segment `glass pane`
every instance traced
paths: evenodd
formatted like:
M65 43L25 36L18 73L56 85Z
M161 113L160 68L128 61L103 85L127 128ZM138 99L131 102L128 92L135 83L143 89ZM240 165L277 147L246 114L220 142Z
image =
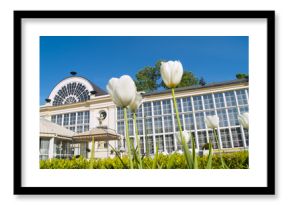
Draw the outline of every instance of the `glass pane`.
M64 114L64 118L63 125L68 125L69 123L69 114Z
M145 121L145 130L146 134L152 134L153 133L152 118L146 118Z
M133 120L128 120L129 131L129 135L132 136L134 135L134 130L133 125L134 127Z
M117 130L118 134L125 136L124 121L121 121L117 122Z
M160 152L164 151L164 142L163 137L164 136L160 135L155 137L156 143L157 145L158 143L158 151ZM157 149L157 146L156 147Z
M75 125L76 123L76 113L70 113L70 125Z
M249 111L248 105L244 106L239 107L240 112L241 114L246 112L250 112Z
M189 97L184 98L182 99L183 103L183 111L186 112L191 112L192 110L191 98Z
M232 126L239 125L238 116L238 112L237 108L229 108L228 111L229 119L231 127Z
M143 119L138 119L137 122L138 133L139 135L143 135Z
M163 105L163 114L171 114L172 113L171 106L171 101L169 100L164 100L162 101Z
M51 117L51 121L54 123L56 123L56 115L52 115Z
M214 107L212 96L211 94L207 94L209 95L204 95L203 97L205 109L213 109Z
M83 124L83 112L78 112L77 115L77 124Z
M187 113L189 114L184 114L185 125L185 129L188 130L194 130L194 123L193 114L191 113Z
M234 92L232 91L228 91L230 92L225 92L226 102L228 107L231 106L236 106L236 102Z
M145 137L145 143L146 149L146 153L153 154L154 152L154 151L153 136L149 136Z
M173 134L169 134L171 135L165 135L166 147L167 152L170 153L174 151L174 138Z
M199 113L195 113L195 116L197 129L205 129L204 114L203 112L197 112Z
M199 132L198 133L198 138L199 144L199 148L201 151L203 146L205 146L203 145L207 143L206 131L201 131Z
M161 102L159 101L154 101L153 104L154 115L161 115Z
M225 107L223 95L222 93L218 93L214 94L214 95L216 107L217 108L221 108Z
M117 107L117 119L119 120L123 120L124 119L124 115L123 108Z
M148 102L144 103L144 117L152 116L151 103L152 102Z
M166 116L163 117L164 123L164 132L173 132L172 116L170 115Z
M57 123L58 125L62 125L62 115L57 115Z
M221 129L220 132L221 136L222 146L224 148L232 148L231 143L231 141L229 131L228 129Z
M240 105L244 105L248 104L246 95L245 90L237 90L236 93L238 101L239 106Z
M243 147L243 140L241 130L240 128L233 128L231 129L233 141L234 147Z
M225 109L219 109L221 110L217 110L217 112L219 119L219 125L220 127L224 127L228 126L228 123L226 111Z
M155 117L154 120L155 133L162 133L163 132L162 123L162 117Z
M203 110L203 108L201 96L194 96L193 99L194 104L194 108L196 111L199 110Z

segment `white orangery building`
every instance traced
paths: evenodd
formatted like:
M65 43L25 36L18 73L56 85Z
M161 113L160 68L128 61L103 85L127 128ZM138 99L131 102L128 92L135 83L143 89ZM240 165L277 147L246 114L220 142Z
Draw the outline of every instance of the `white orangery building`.
M45 122L49 127L51 134L40 133L40 159L44 159L58 157L78 156L80 155L89 158L91 153L92 144L91 140L81 141L74 140L74 135L85 132L101 126L101 127L112 131L113 129L121 137L120 140L110 140L104 139L101 141L96 140L95 145L95 158L114 157L114 152L111 152L111 146L118 150L122 147L126 147L124 136L125 128L123 110L115 106L107 92L99 88L93 83L85 78L77 76L71 76L58 83L52 90L46 101L45 105L40 106L40 127ZM238 115L248 111L248 104L249 94L248 79L241 79L217 83L212 83L202 86L195 86L182 88L178 88L175 92L181 121L183 129L192 133L195 138L196 150L197 152L201 151L203 147L210 139L214 142L213 136L212 130L207 128L204 122L205 115L218 115L220 122L219 127L217 132L222 149L228 151L248 148L249 138L247 130L241 128L238 121ZM181 149L175 135L178 131L173 105L172 98L170 89L162 91L157 91L143 94L143 102L137 113L137 123L139 135L141 143L141 153L147 153L154 154L156 151L156 143L158 143L158 152L166 152L170 153ZM136 146L135 133L132 116L129 112L129 134ZM98 118L101 114L103 117L101 124ZM64 132L63 127L72 132ZM215 150L218 144L214 143ZM191 141L188 146L191 148Z

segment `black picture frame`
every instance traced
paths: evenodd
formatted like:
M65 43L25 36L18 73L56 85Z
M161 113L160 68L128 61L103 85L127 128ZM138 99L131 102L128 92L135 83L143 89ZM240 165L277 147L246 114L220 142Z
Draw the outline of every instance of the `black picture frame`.
M123 195L209 195L275 195L275 11L14 11L14 195L46 195L50 194L59 195ZM21 147L22 143L22 115L21 104L23 95L22 90L22 55L21 50L22 46L22 19L32 19L34 18L42 19L57 18L135 18L139 19L154 18L176 18L180 19L191 18L215 18L224 19L228 18L235 19L266 19L267 23L267 82L271 82L267 87L267 173L267 187L26 187L22 186L22 151Z

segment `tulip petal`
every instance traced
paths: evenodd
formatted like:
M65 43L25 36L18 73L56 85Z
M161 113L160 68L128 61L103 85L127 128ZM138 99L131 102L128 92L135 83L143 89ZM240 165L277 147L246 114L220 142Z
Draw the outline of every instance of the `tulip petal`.
M204 120L206 125L207 125L208 128L213 128L211 129L218 128L219 124L219 119L217 115L212 115L214 116L206 116L205 120Z
M123 75L119 80L116 89L115 87L115 92L114 94L118 99L124 108L131 104L131 102L135 99L136 91L136 87L134 82L131 77L127 75Z
M136 113L137 110L142 103L142 98L143 100L141 93L139 92L137 92L135 98L129 106L130 110L134 113Z
M161 62L161 66L160 70L162 78L164 82L167 87L172 88L170 87L171 81L171 75L170 68L169 68L167 63L165 62Z
M113 101L118 107L122 107L122 104L120 100L116 97L115 92L116 87L118 86L119 80L118 78L111 78L109 82L106 87L107 90Z
M172 67L171 70L171 82L172 86L176 87L180 82L182 78L183 74L183 69L182 65L179 61L176 61L172 62L170 66Z

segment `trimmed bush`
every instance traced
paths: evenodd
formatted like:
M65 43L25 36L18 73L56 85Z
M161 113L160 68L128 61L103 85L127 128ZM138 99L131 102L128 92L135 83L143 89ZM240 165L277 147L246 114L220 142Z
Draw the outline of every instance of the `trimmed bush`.
M89 169L91 161L82 157L78 158L73 157L72 159L58 159L40 160L40 168L43 169ZM187 168L185 159L183 155L176 153L168 155L159 154L157 158L157 169L185 169ZM224 153L223 158L227 166L231 169L248 169L248 152L244 150L244 152ZM98 159L93 160L93 169L129 169L129 160L127 156L122 158L123 164L120 159L116 157L112 158ZM145 169L152 169L153 165L153 158L144 156L142 159L143 167ZM221 163L218 154L214 154L212 162L212 169L221 169ZM198 163L199 169L205 169L207 162L207 156L199 156L198 159Z

